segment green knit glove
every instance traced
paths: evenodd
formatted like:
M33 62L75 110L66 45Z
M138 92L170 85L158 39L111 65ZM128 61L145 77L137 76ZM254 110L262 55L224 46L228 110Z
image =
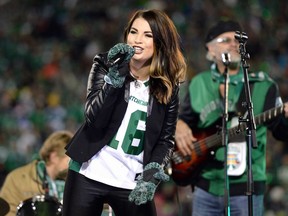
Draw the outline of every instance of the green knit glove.
M129 201L133 202L137 205L145 204L148 201L152 201L157 187L161 180L162 181L168 181L170 177L166 174L165 174L163 169L161 165L155 162L151 162L144 167L144 171L143 172L137 179L138 180L136 186L132 191L129 196Z
M113 47L109 50L107 58L108 62L107 64L109 68L107 75L104 78L106 82L112 85L116 88L120 88L122 87L125 80L126 75L129 73L129 62L135 52L133 48L130 46L124 43L118 43Z

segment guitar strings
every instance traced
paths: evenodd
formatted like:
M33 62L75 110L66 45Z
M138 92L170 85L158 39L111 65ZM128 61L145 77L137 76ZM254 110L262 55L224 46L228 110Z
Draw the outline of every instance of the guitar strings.
M221 144L222 137L220 136L220 132L216 134L212 135L202 140L194 142L193 145L194 145L194 149L193 149L196 153L197 156L201 156L203 152L203 149L206 150L214 146L215 146L216 148L217 144ZM256 115L255 120L256 124L260 124L263 122L267 121L267 119L270 120L283 112L283 105L280 106L266 111L261 115L257 116ZM245 125L243 124L239 124L238 127L233 127L228 130L228 135L234 136L244 131L245 127ZM178 160L179 163L184 161L184 157L178 149L178 151L173 152L172 159L177 160Z

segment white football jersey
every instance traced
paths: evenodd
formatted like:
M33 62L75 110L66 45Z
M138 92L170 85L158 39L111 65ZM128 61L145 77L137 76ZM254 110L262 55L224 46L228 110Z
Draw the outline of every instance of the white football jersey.
M129 189L133 189L136 185L135 176L143 171L143 160L144 136L146 129L147 110L149 98L149 81L135 81L130 83L130 95L127 109L118 132L109 144L105 146L87 162L83 163L79 172L89 178L115 187Z

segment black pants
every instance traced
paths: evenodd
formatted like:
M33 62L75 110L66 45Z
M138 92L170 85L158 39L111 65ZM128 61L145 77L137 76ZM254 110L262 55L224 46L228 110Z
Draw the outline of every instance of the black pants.
M89 179L82 175L74 171L69 170L65 185L64 197L63 202L63 216L101 216L102 211L104 203L109 204L113 210L114 214L117 216L156 216L156 210L154 202L148 202L142 205L136 205L128 200L128 197L131 191L131 190L124 189L118 188L111 186Z

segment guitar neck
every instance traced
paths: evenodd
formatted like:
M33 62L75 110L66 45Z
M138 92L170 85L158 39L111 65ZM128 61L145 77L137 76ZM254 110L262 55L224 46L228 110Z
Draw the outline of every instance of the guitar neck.
M192 181L195 181L201 170L201 165L213 148L220 147L222 144L222 139L224 135L219 129L217 133L215 133L215 124L205 130L194 130L196 136L198 141L193 143L193 149L190 157L183 157L182 153L179 150L174 152L172 158L172 175L175 182L182 186L190 185ZM262 124L274 118L283 113L284 109L284 105L271 109L259 115L255 116L255 124L258 125ZM233 127L234 119L231 119L231 128L227 130L228 136L230 139L237 136L242 135L246 128L247 128L247 124L242 122L239 125L237 121L236 122L237 125ZM201 137L206 137L202 140ZM210 134L210 136L206 135Z
M282 105L277 107L266 111L263 113L255 117L255 121L256 125L262 124L270 120L271 120L284 112L284 105Z
M264 123L275 118L279 115L283 113L284 109L284 105L282 105L268 110L256 116L255 117L255 122L256 126ZM238 134L240 130L240 132L244 132L246 127L246 124L240 124L240 126L234 127L228 130L230 131L228 132L230 136L234 136Z
M281 105L281 106L268 110L256 116L255 117L255 123L256 125L260 125L274 118L283 113L284 109L284 105ZM217 133L212 135L208 137L201 141L199 141L195 144L198 145L196 144L202 145L204 142L208 149L222 145L222 139L221 132L219 132ZM234 137L240 133L245 131L246 127L247 127L246 124L241 124L238 126L233 127L228 130L228 135L230 138Z

